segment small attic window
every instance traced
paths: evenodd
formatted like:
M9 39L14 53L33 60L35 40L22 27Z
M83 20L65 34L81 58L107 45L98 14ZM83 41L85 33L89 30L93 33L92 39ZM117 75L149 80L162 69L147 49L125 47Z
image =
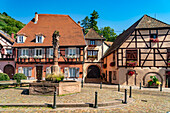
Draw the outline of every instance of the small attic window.
M17 39L17 43L24 43L24 38L21 34L21 36L18 36Z
M36 43L43 43L43 36L36 36Z

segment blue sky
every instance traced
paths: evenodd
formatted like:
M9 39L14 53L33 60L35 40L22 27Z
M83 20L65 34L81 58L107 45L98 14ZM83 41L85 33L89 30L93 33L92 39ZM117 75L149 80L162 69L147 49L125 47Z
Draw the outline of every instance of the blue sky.
M91 14L95 9L99 14L98 24L99 28L107 26L114 28L116 33L119 34L125 29L126 29L130 26L145 14L150 15L148 16L155 17L156 15L156 18L166 23L170 24L170 0L0 0L0 13L5 12L12 17L26 24L34 17L36 11L40 14L66 14L71 16L76 22L85 18L85 16L90 16L90 12Z

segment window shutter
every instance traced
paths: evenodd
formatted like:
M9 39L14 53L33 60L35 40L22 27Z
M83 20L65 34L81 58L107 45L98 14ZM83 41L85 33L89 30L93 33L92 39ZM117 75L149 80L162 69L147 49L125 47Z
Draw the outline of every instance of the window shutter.
M64 70L64 75L65 77L69 77L68 73L70 72L68 72L69 68L67 67L65 67Z
M28 72L29 74L27 75L31 77L32 75L32 67L27 68L29 69Z
M43 47L42 52L42 58L45 58L45 49Z
M38 36L36 36L36 43L38 43Z
M51 67L47 67L46 70L46 75L51 74Z
M22 73L23 72L22 67L18 67L18 73Z
M79 68L76 68L76 77L79 77Z
M68 53L68 48L65 48L65 56L67 59Z
M76 55L79 59L80 54L79 56L79 48L76 48Z
M22 56L21 55L21 49L18 49L18 57Z
M47 48L46 51L46 57L49 58L49 48Z

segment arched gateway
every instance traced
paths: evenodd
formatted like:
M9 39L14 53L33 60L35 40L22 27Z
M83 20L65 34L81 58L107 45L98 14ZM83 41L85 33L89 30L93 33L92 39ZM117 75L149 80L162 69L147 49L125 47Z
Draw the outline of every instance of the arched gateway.
M8 75L10 78L11 80L13 78L14 72L14 67L12 65L8 64L4 67L4 73L8 74Z
M87 78L100 78L100 71L99 67L95 65L92 65L88 67L87 72Z

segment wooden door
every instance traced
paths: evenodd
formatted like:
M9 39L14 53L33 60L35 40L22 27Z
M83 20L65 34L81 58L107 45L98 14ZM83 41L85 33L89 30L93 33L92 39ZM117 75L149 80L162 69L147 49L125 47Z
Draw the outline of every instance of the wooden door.
M111 84L112 80L112 71L109 71L109 81Z
M11 65L6 65L4 68L4 73L8 74L8 75L10 78L11 80L13 78L14 72L14 67Z
M37 80L42 80L42 66L36 66L36 74Z

